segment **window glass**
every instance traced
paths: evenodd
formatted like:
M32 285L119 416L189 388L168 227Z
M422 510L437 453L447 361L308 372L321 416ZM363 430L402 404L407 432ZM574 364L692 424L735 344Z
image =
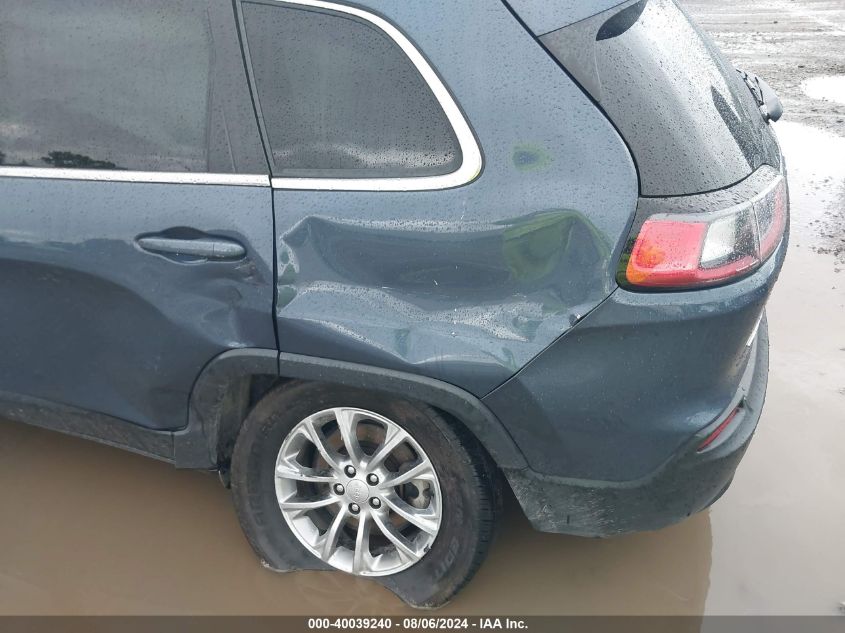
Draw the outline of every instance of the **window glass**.
M646 196L677 196L714 190L734 184L763 164L779 165L779 150L753 96L738 74L701 30L673 0L641 0L609 16L601 14L542 36L541 41L600 104L628 143L637 163L641 184L641 193Z
M192 172L207 172L211 75L214 60L208 6L218 0L196 1L160 0L5 0L0 5L0 162L5 165L47 167Z
M399 177L441 175L457 170L461 163L460 147L445 112L411 61L392 39L374 26L350 15L257 2L242 3L247 45L255 79L259 104L267 132L276 175L295 177Z

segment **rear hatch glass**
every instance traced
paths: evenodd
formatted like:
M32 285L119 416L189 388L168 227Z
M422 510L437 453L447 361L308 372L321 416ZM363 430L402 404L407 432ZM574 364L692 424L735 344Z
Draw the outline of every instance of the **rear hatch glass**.
M705 192L731 186L765 164L779 168L779 150L772 131L760 113L758 103L736 70L725 60L710 39L673 0L642 0L626 3L540 37L543 44L604 109L630 147L639 170L642 196L674 196Z

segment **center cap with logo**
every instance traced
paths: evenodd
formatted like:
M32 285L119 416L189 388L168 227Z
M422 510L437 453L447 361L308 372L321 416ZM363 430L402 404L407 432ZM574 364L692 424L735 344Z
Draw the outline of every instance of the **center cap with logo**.
M348 497L353 501L359 504L363 504L369 497L369 488L363 481L356 479L349 481L346 489Z

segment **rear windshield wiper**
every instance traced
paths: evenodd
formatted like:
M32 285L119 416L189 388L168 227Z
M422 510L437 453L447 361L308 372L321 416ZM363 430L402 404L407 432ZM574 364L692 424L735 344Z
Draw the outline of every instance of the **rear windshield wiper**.
M768 121L776 121L783 115L783 108L781 100L776 93L765 80L753 73L737 69L757 101L764 118Z

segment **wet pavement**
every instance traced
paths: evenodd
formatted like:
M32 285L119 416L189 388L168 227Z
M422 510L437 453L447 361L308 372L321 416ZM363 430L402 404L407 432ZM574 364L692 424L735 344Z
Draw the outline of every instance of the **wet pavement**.
M776 126L789 164L793 217L789 257L769 306L771 369L767 402L758 431L729 491L711 510L662 531L603 540L534 533L511 501L502 533L476 579L440 614L485 614L836 614L845 598L845 277L842 253L845 236L845 140L835 86L812 98L800 90L815 76L845 75L845 3L814 1L739 3L722 1L688 3L731 56L784 90L788 115ZM0 614L401 614L407 610L380 586L337 573L302 572L282 575L263 570L241 534L227 493L213 475L175 470L168 465L103 446L7 422L0 423ZM792 57L785 61L768 59L772 40L789 42ZM839 62L825 61L825 49L838 44ZM806 54L812 72L791 74ZM747 42L733 34L755 32Z
M845 2L840 0L750 0L681 0L681 2L713 36L719 46L739 68L751 71L766 79L782 98L789 120L804 122L834 133L843 134L845 123L845 103L841 100L843 88L839 88L840 100L833 99L833 90L827 93L828 101L807 98L805 85L808 80L845 75Z

